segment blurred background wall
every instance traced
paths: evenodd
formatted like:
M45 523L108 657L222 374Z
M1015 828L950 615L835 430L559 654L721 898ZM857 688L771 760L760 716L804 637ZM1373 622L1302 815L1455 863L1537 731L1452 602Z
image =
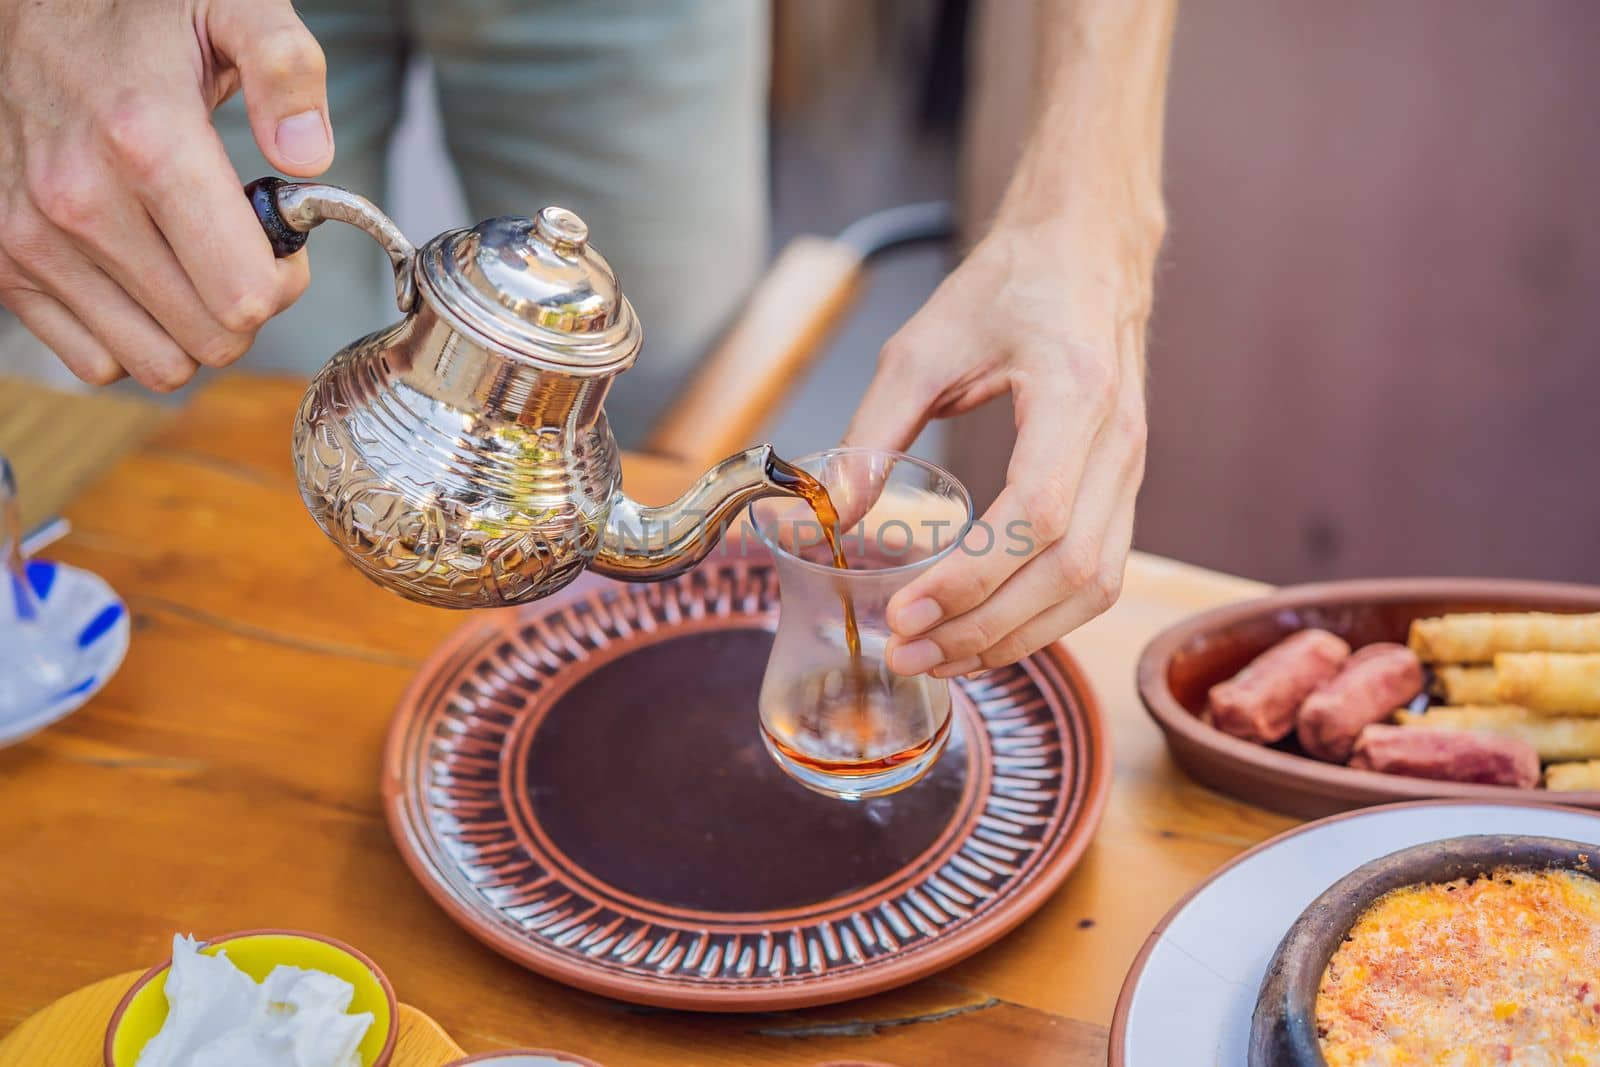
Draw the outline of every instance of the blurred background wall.
M1600 5L1583 0L1341 0L1201 0L1182 7L1169 100L1167 182L1172 228L1159 281L1150 355L1151 451L1137 534L1141 547L1269 580L1400 573L1474 573L1600 580L1600 496L1592 491L1600 450L1600 150Z
M1600 251L1600 74L1592 60L1600 34L1600 6L1583 0L1352 0L1191 0L1181 6L1169 95L1166 169L1171 228L1158 277L1150 351L1151 446L1136 535L1138 547L1274 582L1360 575L1464 573L1600 580L1600 501L1589 491L1600 447ZM967 208L977 218L997 192L1030 84L1017 70L1029 47L1029 2L980 4L969 143ZM1009 442L1009 413L989 410L957 429L952 460L970 482L991 488Z

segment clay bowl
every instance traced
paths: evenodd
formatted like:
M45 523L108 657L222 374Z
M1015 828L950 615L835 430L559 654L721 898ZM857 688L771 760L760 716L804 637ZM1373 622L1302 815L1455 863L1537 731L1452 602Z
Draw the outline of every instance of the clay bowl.
M1442 797L1495 801L1545 799L1546 793L1509 787L1445 782L1354 769L1313 759L1301 751L1292 736L1274 746L1257 745L1225 734L1198 719L1210 686L1229 678L1267 647L1300 628L1319 627L1338 634L1356 647L1380 641L1404 642L1413 619L1455 612L1496 611L1600 612L1600 587L1508 579L1374 579L1287 587L1271 595L1198 614L1158 634L1142 651L1136 676L1142 702L1163 732L1176 763L1201 784L1254 804L1301 818L1315 818L1372 804ZM1549 798L1567 805L1600 808L1600 791L1551 794Z
M1596 876L1591 861L1598 847L1550 837L1485 835L1458 837L1410 847L1362 865L1321 894L1291 926L1269 964L1252 1017L1248 1062L1251 1067L1327 1067L1316 1036L1315 1001L1328 960L1368 906L1387 892L1407 886L1485 875L1498 868L1541 869L1562 868Z

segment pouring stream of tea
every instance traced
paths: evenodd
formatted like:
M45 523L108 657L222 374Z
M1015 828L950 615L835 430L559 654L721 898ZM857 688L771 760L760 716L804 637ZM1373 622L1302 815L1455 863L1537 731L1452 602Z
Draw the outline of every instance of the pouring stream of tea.
M768 462L767 473L772 482L796 493L809 505L822 529L822 534L830 550L834 567L840 570L849 569L841 546L838 513L825 486L812 475L774 455ZM865 684L864 672L862 668L859 630L853 602L847 589L840 588L839 597L844 612L846 644L851 656L852 668L859 688Z

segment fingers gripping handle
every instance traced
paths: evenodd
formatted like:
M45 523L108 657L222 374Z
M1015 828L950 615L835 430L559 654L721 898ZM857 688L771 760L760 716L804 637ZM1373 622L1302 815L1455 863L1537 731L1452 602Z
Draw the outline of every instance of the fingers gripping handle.
M324 184L290 182L271 176L256 179L245 186L244 190L276 256L281 259L304 249L310 230L330 219L354 225L371 235L386 252L395 271L397 304L402 312L410 312L417 302L413 265L416 250L392 221L365 198L338 187Z
M306 244L308 233L292 227L283 216L277 202L276 194L279 188L289 184L282 179L268 176L256 179L245 186L244 190L277 258L285 258L301 250Z

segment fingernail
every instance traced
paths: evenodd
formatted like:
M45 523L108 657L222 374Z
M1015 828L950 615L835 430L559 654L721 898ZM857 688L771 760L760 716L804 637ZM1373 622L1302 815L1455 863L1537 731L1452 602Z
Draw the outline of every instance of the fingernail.
M894 629L901 634L910 635L921 633L928 629L938 622L942 614L941 608L933 599L921 598L906 605L895 614Z
M923 673L943 661L943 653L935 643L930 640L918 640L891 650L889 654L889 666L898 674L908 676Z
M275 137L277 148L287 162L298 164L311 164L321 161L329 153L330 141L326 124L320 111L311 110L283 119L277 126Z
M952 663L942 665L932 673L938 678L948 678L960 675L964 675L977 670L981 667L981 659L977 656L968 656Z

